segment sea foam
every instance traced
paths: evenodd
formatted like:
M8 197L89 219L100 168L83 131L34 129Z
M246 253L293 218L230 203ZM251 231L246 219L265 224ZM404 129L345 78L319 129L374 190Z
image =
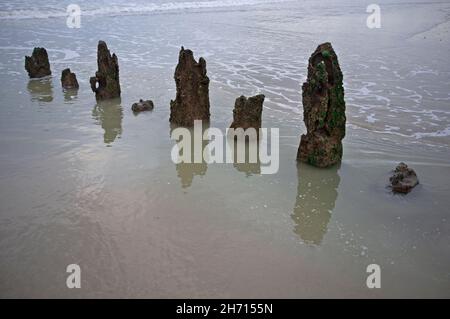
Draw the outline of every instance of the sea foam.
M134 5L133 4L117 6L118 5L106 5L96 8L85 9L81 4L82 16L105 16L128 15L137 15L164 12L173 12L186 10L215 9L245 6L252 6L293 1L291 0L214 0L212 1L197 1L179 2L153 3ZM13 19L33 19L58 18L67 16L66 7L62 4L61 7L48 8L44 9L37 8L5 10L0 11L0 20Z

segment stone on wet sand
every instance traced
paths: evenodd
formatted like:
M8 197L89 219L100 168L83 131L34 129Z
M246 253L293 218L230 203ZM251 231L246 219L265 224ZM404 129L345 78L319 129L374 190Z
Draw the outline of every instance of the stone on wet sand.
M153 102L150 100L145 100L140 99L139 102L133 103L132 107L132 111L136 113L144 111L148 111L153 110L154 106Z
M95 92L97 100L102 100L116 98L120 97L121 93L119 78L119 69L117 56L114 54L111 55L109 49L104 41L99 41L98 45L97 58L98 70L95 75L96 76L90 78L90 83L92 91Z
M47 52L45 48L35 47L33 51L32 56L25 56L25 68L30 78L39 78L51 75L50 65Z
M395 169L392 176L390 178L391 188L394 193L403 193L405 194L410 192L415 186L419 184L418 178L414 170L408 167L405 163L401 162Z
M341 161L343 152L342 141L345 135L345 126L346 120L343 81L343 76L338 61L337 57L330 43L320 44L309 60L307 80L303 85L302 90L304 114L303 112L307 133L301 136L301 140L297 155L297 159L303 162L319 167L327 167L335 164Z
M244 130L248 128L254 128L257 130L261 128L262 116L263 104L265 97L263 94L260 94L255 96L247 98L245 96L241 96L236 99L234 108L233 113L233 122L230 127L233 128L243 128Z
M185 50L183 46L179 53L179 60L175 72L174 77L176 84L176 99L170 102L170 123L182 126L193 126L195 120L209 121L210 116L209 85L209 80L206 69L206 61L201 57L197 63L191 50Z
M70 68L67 68L62 71L61 79L62 87L68 89L75 89L79 88L79 85L76 76L76 74L71 72Z

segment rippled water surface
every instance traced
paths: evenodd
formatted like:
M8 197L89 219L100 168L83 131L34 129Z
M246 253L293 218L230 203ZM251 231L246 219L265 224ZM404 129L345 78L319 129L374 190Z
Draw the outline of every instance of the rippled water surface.
M366 28L366 4L361 1L270 1L259 0L94 2L78 1L83 11L80 30L66 27L65 8L71 2L48 1L44 4L20 0L0 3L0 297L439 297L450 297L450 229L449 225L450 185L450 66L448 62L450 4L446 2L381 1L383 28L374 30ZM170 158L169 101L175 97L174 70L181 45L206 59L210 80L211 126L224 129L231 124L234 101L237 96L264 93L263 126L280 128L280 171L273 175L262 175L258 164L174 164ZM347 128L343 162L337 167L322 170L296 163L295 158L303 125L300 87L306 76L308 58L319 44L331 40L344 73L347 108ZM96 103L88 80L96 71L96 45L101 38L119 58L122 99ZM400 161L405 161L418 173L421 184L406 196L393 196L386 187L389 172ZM24 69L24 58L37 45L48 49L53 75L45 79L29 80ZM78 263L82 270L82 289L66 289L66 265ZM382 268L382 289L369 290L366 285L366 267L373 262ZM62 92L59 76L66 66L77 74L80 90ZM155 110L134 116L130 105L141 98L154 100Z

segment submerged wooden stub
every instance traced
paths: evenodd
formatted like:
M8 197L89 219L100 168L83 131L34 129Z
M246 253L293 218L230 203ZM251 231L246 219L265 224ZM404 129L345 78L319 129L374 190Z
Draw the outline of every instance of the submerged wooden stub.
M98 100L102 100L116 98L120 97L121 93L119 78L119 69L117 56L114 54L111 55L109 49L104 41L99 41L98 45L97 58L98 70L95 75L96 76L90 78L90 83L92 91L95 92L96 98Z
M182 47L179 54L179 60L175 72L174 77L176 84L176 98L170 102L170 123L182 126L193 126L195 120L209 121L210 116L209 87L209 80L206 69L206 61L201 57L198 62L195 61L192 50L186 50Z
M345 135L345 126L346 120L343 81L343 76L338 61L337 57L330 43L320 44L309 60L307 80L304 84L302 88L304 114L304 121L307 129L307 133L301 136L301 140L297 155L297 159L318 167L328 167L341 161L343 152L342 141Z
M39 78L51 75L50 65L47 52L45 48L35 47L32 53L32 56L25 56L25 68L30 78Z

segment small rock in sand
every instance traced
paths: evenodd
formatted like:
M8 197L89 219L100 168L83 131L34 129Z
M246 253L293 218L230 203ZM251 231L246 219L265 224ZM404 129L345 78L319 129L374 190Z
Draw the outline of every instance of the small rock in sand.
M138 112L147 111L153 110L154 106L153 102L151 100L147 100L145 101L141 99L140 98L139 102L133 103L132 107L132 111L136 113Z
M408 167L405 163L401 162L395 169L392 176L390 178L391 188L394 193L401 193L405 194L410 192L419 182L416 174L414 170Z

